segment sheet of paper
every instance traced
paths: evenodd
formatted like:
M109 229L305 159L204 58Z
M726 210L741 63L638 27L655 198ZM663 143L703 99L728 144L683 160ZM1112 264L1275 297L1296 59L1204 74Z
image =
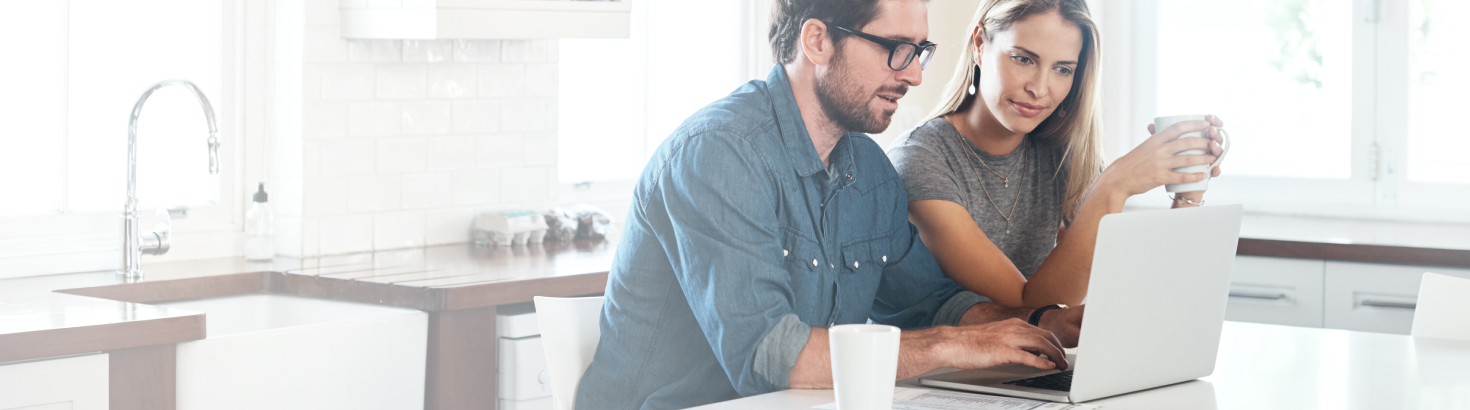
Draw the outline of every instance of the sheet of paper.
M1061 403L953 391L916 388L901 388L895 388L893 410L1095 410L1103 407L1096 405ZM813 407L818 410L836 410L836 402Z

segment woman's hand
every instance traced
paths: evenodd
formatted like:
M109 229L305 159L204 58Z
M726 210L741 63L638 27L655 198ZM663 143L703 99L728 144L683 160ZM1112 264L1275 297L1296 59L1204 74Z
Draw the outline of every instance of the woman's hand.
M1223 121L1212 115L1207 117L1208 121L1201 120L1179 122L1156 133L1152 124L1147 127L1153 135L1124 156L1117 159L1103 172L1098 182L1100 188L1106 192L1122 199L1149 191L1161 185L1198 182L1206 178L1205 173L1181 173L1172 171L1176 168L1213 163L1223 150L1220 144L1224 140L1218 128L1224 126ZM1184 133L1206 130L1210 138L1178 138ZM1207 150L1207 154L1175 156L1185 150ZM1220 167L1214 167L1211 172L1213 177L1219 175Z

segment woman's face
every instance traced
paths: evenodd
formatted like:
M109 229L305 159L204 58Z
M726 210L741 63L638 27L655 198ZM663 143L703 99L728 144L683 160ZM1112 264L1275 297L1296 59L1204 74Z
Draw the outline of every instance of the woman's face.
M977 93L990 113L1000 124L1013 133L1026 134L1032 131L1055 111L1071 90L1083 45L1080 28L1062 17L1058 12L1052 11L1027 17L1013 24L1010 30L993 33L991 40L986 43L982 35L972 37L972 46L979 50L976 54L981 73Z

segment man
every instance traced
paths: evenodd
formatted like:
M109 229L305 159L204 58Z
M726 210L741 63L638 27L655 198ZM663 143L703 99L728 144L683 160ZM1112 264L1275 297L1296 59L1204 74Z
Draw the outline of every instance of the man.
M641 176L607 287L598 349L579 386L575 404L582 409L657 409L682 408L791 388L831 387L827 331L829 325L872 322L903 327L898 377L912 377L940 367L977 368L1017 362L1041 368L1066 367L1061 342L1052 333L1022 322L1033 310L997 307L945 278L907 219L907 199L895 170L879 146L863 133L885 130L907 87L920 85L927 44L927 6L924 0L776 0L770 39L778 62L765 81L753 81L693 115L660 146ZM1042 327L1055 329L1074 345L1081 309L1065 309L1042 315Z

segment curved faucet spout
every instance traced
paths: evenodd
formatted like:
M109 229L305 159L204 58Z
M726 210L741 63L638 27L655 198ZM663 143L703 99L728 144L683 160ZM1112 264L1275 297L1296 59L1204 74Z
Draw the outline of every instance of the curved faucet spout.
M205 114L209 129L207 141L209 160L209 170L211 174L218 174L220 170L218 151L219 145L217 124L212 106L202 90L195 84L187 80L179 79L170 79L153 84L143 92L132 109L128 127L127 160L127 196L123 213L124 220L123 245L123 267L119 273L125 281L136 281L142 278L140 259L145 250L150 254L165 254L170 247L168 243L169 231L167 218L162 218L155 232L141 233L139 229L139 213L136 195L136 157L137 123L146 102L155 91L168 86L181 86L189 90L195 95Z

